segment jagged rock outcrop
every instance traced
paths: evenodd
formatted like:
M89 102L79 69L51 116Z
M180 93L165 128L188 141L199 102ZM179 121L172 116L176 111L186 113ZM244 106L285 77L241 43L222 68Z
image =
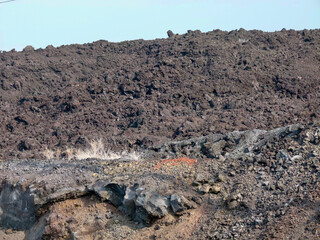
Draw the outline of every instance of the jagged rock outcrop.
M319 118L320 102L320 75L319 64L320 30L304 30L300 31L286 30L276 32L248 31L240 29L228 32L217 30L204 33L197 31L189 31L184 34L174 34L169 31L170 38L148 41L140 40L112 43L104 40L82 45L72 45L33 50L30 46L21 52L0 52L0 140L0 159L5 160L9 159L42 158L41 152L47 149L85 148L93 138L103 138L105 144L113 150L134 149L139 150L170 141L179 141L219 133L223 134L237 130L270 129L297 123L305 124Z
M274 230L274 236L281 237L287 227L278 230L277 223L284 221L302 208L307 209L305 216L294 216L298 224L305 224L309 215L317 214L318 185L320 165L319 156L319 126L292 125L268 131L256 130L213 135L176 142L171 142L145 151L143 159L139 161L126 159L110 160L88 159L84 160L72 159L65 159L10 161L0 162L0 178L1 182L0 193L0 229L11 229L7 236L25 232L25 239L57 239L61 238L88 239L99 236L103 239L117 239L121 236L131 239L146 239L152 236L175 238L180 236L187 239L217 236L228 239L230 231L225 226L233 227L231 233L246 238L253 235L254 238L269 237ZM198 161L189 161L187 157L177 161L172 160L160 161L162 157L175 158L185 155L187 149L190 157L196 157ZM316 236L307 228L301 235L306 236ZM307 223L313 229L317 229L316 221ZM294 231L290 236L297 236Z
M180 141L169 142L159 146L150 148L148 151L149 156L156 157L154 156L165 158L175 157L183 155L187 155L191 157L200 158L206 157L209 158L214 158L222 155L232 158L238 158L244 155L252 155L253 151L264 145L269 141L274 138L284 137L297 134L301 131L301 126L298 124L275 129L270 131L256 129L247 131L235 131L224 135L222 134L216 134Z

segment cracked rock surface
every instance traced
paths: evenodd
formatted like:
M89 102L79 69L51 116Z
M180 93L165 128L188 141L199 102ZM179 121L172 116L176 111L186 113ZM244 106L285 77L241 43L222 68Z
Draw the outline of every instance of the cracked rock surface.
M208 136L177 142L173 142L146 150L143 159L138 161L120 159L109 161L96 159L76 160L24 160L0 162L1 172L0 204L1 214L0 218L1 234L5 238L18 235L19 239L190 239L283 239L284 237L314 239L319 238L319 173L320 169L319 124L309 126L293 125L268 131L239 131L217 136ZM185 148L189 148L190 157L197 157L197 161L190 165L188 162L161 161L160 156L177 159L183 155ZM220 141L223 147L215 148ZM211 152L208 158L208 148Z

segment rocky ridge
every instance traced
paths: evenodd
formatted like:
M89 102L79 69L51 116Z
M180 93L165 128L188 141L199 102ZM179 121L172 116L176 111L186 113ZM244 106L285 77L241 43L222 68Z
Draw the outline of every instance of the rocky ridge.
M183 35L173 34L170 38L148 41L140 40L117 43L102 41L81 45L72 45L55 48L50 46L44 49L27 48L21 52L0 52L0 148L0 159L5 160L9 159L42 158L41 152L46 149L77 148L85 148L92 138L102 138L106 146L114 150L132 149L141 150L162 143L209 135L215 133L225 133L238 130L272 129L290 124L312 122L319 117L320 91L320 54L320 30L305 30L301 31L285 30L269 33L255 30L251 31L240 29L229 32L217 30L205 33L198 31L189 31Z

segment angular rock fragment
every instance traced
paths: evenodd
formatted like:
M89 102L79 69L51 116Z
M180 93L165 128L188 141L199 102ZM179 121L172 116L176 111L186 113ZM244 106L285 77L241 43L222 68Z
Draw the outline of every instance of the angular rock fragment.
M179 214L184 211L188 209L192 209L196 207L195 206L196 204L190 201L183 196L181 196L181 197L175 194L172 194L170 198L170 205L172 209L172 210L175 214Z
M174 36L174 32L173 34L172 30L168 30L167 33L167 34L169 38Z
M174 194L172 196L171 194L170 203L171 207L174 213L180 212L184 210L182 205L182 201L180 197L178 195Z
M117 184L113 183L110 183L105 186L98 186L101 184L97 184L94 188L94 189L98 195L102 198L103 201L108 201L114 205L114 206L118 207L121 205L122 205L125 194L125 190L126 188L125 186L121 186Z
M212 185L210 192L215 193L213 194L217 194L221 191L221 187L219 186L214 185L213 187Z
M147 211L147 212L150 216L159 218L164 216L168 214L169 202L167 198L160 195L156 193L154 193L150 191L142 191L138 196L136 200L136 206L141 207Z
M290 160L290 157L288 153L284 150L280 150L276 155L276 159L278 160L283 159L285 161Z

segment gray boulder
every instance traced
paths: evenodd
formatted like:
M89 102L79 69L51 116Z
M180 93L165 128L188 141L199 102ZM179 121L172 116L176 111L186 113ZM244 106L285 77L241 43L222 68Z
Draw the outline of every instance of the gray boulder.
M153 192L149 191L142 191L138 196L135 202L136 206L141 207L146 210L147 213L152 217L160 218L168 214L169 207L169 203L168 198L165 197Z

